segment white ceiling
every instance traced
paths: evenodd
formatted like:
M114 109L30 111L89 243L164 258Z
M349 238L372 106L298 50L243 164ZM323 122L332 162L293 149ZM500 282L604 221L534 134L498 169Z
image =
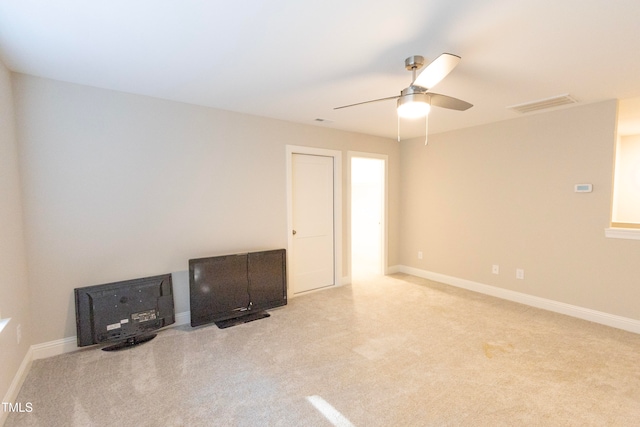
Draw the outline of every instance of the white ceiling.
M395 138L397 122L394 100L334 111L333 107L397 94L411 82L411 74L404 69L404 58L421 54L431 61L444 51L462 56L461 64L433 90L471 102L475 107L463 112L434 108L429 119L430 134L519 116L505 107L568 93L582 104L608 99L640 97L640 0L627 0L251 0L239 1L203 0L0 0L0 59L13 71L42 77L297 122ZM401 123L402 138L424 135L424 121ZM319 123L316 118L332 121Z

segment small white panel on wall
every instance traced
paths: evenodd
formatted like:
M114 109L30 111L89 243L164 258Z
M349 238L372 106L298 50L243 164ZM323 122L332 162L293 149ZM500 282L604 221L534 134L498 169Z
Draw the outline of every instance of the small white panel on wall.
M588 192L592 192L593 188L592 184L575 184L574 188L574 192L581 193Z

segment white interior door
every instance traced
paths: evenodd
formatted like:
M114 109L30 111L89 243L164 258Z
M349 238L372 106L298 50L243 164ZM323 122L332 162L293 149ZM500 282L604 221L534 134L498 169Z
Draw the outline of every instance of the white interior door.
M334 285L335 280L334 247L334 163L333 157L317 155L292 154L292 242L293 246L291 279L294 294Z

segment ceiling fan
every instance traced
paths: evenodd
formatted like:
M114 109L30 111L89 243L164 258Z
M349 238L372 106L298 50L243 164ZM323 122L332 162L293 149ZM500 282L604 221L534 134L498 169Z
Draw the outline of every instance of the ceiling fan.
M417 118L427 116L432 106L461 111L470 109L473 105L463 100L429 91L453 70L460 61L461 57L450 53L444 53L427 65L418 75L416 71L423 67L425 61L424 57L417 55L405 58L405 68L412 72L412 83L406 88L401 91L400 95L372 100L337 107L333 110L346 108L369 103L397 99L397 106L398 118ZM398 141L399 139L399 125L398 128Z

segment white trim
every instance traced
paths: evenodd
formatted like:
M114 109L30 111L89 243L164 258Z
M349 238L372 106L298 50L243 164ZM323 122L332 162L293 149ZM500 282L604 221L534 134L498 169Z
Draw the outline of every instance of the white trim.
M15 375L13 380L2 401L5 402L15 403L15 401L31 367L33 359L33 353L32 348L29 348ZM0 409L0 426L4 425L9 413Z
M75 351L79 349L77 345L77 338L74 336L33 345L31 347L33 354L33 360L43 359Z
M190 324L191 320L191 316L190 311L185 311L187 312L176 313L175 316L175 323L170 325L169 327L176 327L184 325Z
M399 272L409 274L480 293L515 302L589 321L636 333L640 333L640 320L633 319L585 308L535 296L455 277L445 275L402 265L399 265L389 269Z
M46 358L72 352L80 349L77 345L77 338L75 336L33 345L28 350L2 402L7 402L14 403L21 388L30 370L33 360ZM175 314L175 322L163 329L181 326L190 323L190 311ZM4 424L9 412L0 411L0 427Z
M389 275L397 273L399 273L402 271L400 270L401 266L399 265L395 265L393 266L389 266L387 269L387 273L385 274ZM409 274L408 272L407 274Z
M342 189L343 185L342 176L342 151L303 146L287 145L286 150L287 220L287 265L291 266L291 249L293 246L293 239L291 231L293 228L292 222L293 218L292 171L292 154L302 154L332 157L334 160L334 286L341 286L342 282L342 218L343 214L342 207ZM295 296L292 289L288 287L288 298L292 298ZM291 275L291 269L287 267L287 274Z
M74 336L33 345L30 347L33 354L33 360L36 360L51 357L75 351L82 348L77 346L77 338ZM166 329L181 326L186 324L190 324L190 311L175 314L175 322L161 329Z
M636 240L640 240L640 229L622 228L605 228L605 236L608 238L629 239Z

